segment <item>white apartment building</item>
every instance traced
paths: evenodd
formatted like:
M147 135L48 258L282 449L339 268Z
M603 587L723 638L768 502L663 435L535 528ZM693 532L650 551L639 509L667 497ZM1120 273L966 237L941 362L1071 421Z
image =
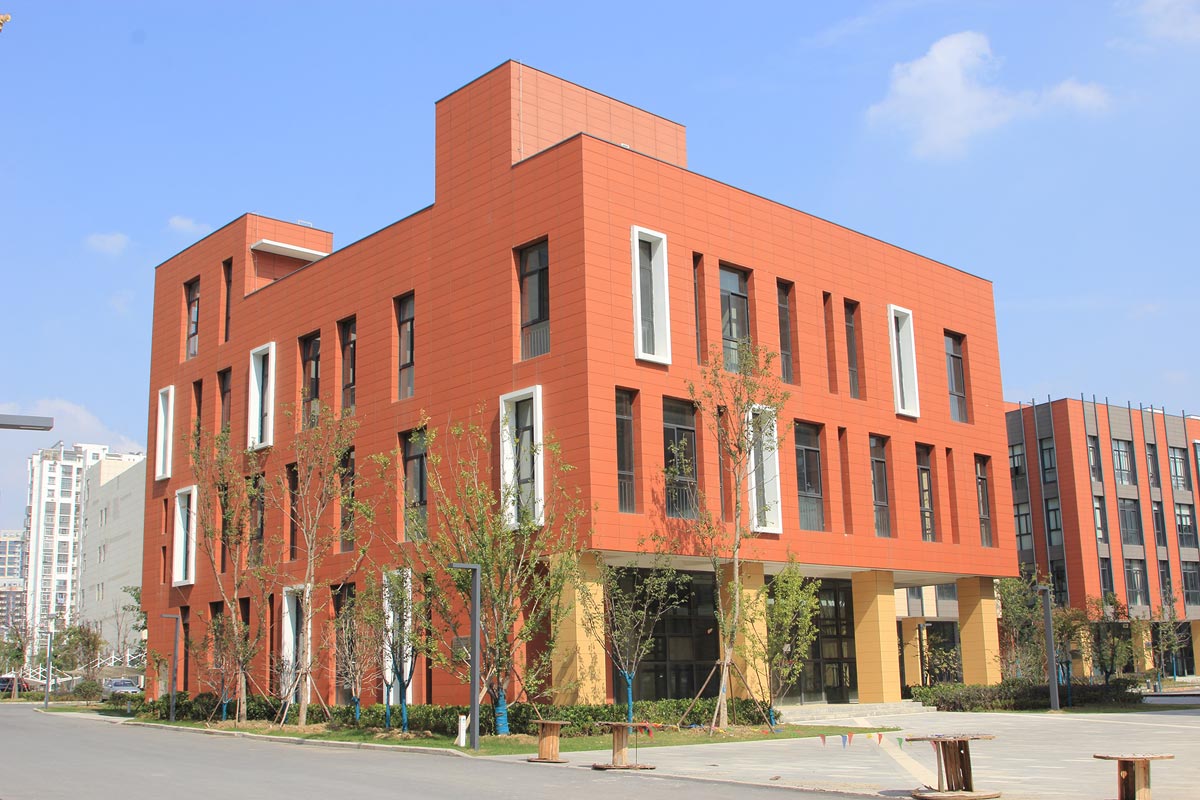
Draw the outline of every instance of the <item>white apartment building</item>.
M79 573L77 584L76 619L98 625L107 651L125 657L139 644L133 630L136 613L128 609L135 601L122 587L141 586L146 473L146 458L140 455L133 458L109 456L87 468L84 473L82 498L83 518L78 551Z
M68 447L61 441L50 447L35 452L28 461L29 489L26 511L27 550L26 555L26 620L40 647L48 622L59 632L75 619L74 601L78 576L78 544L82 518L81 497L85 469L106 459L131 460L141 457L115 454L110 455L106 445L78 444Z
M25 572L25 530L0 530L0 638L4 637L9 629L24 614Z

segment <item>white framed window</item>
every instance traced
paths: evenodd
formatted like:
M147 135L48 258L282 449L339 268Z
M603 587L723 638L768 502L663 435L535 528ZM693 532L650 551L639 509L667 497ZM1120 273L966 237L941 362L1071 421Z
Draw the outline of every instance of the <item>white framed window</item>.
M898 306L888 305L888 324L896 414L915 418L920 416L912 311Z
M398 704L403 690L406 703L412 704L412 690L411 683L405 690L404 681L411 667L409 649L404 645L410 638L412 627L412 591L411 570L399 569L382 576L383 589L382 593L386 632L383 682L390 686L390 702ZM395 590L403 592L405 597L403 604L393 604L390 593ZM397 606L403 610L403 619L397 620ZM398 650L400 655L399 663L394 659Z
M781 498L779 470L777 424L774 413L771 409L756 407L749 412L747 426L750 438L749 444L750 460L748 474L748 494L752 531L764 533L782 533Z
M509 525L515 526L527 512L535 525L543 524L544 484L542 442L543 430L541 385L534 386L503 395L499 398L501 446L501 485L506 517Z
M173 452L173 423L174 401L174 385L159 390L158 396L156 430L155 469L155 480L167 479L171 477L171 472Z
M271 446L273 442L276 348L275 343L271 342L250 351L249 405L248 410L248 448L255 449Z
M305 633L302 609L302 601L304 590L304 585L285 587L282 592L281 620L280 662L279 667L280 695L284 693L285 688L295 683L298 672L298 659L302 637ZM301 687L296 686L292 698L293 703L299 701ZM310 686L304 686L305 696L310 696ZM310 645L306 649L311 660L312 649Z
M667 238L663 234L633 225L631 229L635 354L635 358L663 364L671 364L671 354L667 260Z
M172 585L176 587L195 584L196 510L197 487L193 485L176 491L174 533L172 555Z

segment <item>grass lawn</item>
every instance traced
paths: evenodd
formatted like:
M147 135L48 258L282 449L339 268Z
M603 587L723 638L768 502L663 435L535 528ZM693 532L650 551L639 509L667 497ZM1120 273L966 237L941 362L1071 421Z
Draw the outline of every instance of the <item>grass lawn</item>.
M302 729L294 725L280 727L266 722L249 722L241 726L228 722L177 721L174 726L236 731L272 736L300 738L310 740L338 741L455 749L470 754L471 750L455 747L453 737L434 734L402 734L394 730L341 728L332 730L325 724L307 725ZM868 728L828 725L786 725L776 733L771 733L761 726L732 726L710 736L706 729L656 730L651 738L642 733L637 736L638 748L689 745L701 745L726 742L745 742L816 737L820 735L835 736L848 733L865 734L889 731L896 728ZM506 737L481 735L479 755L486 756L535 754L537 750L536 736L520 734ZM562 737L560 751L567 752L611 749L611 735ZM123 718L127 716L121 711L98 707L50 707L51 713L88 713L102 716ZM155 720L155 724L173 724Z

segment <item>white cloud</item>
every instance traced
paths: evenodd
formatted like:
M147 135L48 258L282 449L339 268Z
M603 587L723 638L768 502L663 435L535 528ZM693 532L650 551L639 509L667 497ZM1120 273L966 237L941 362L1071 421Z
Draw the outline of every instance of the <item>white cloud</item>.
M145 446L137 440L110 427L84 406L61 398L40 399L27 407L11 403L0 403L0 413L51 416L55 419L54 430L47 432L4 431L0 439L0 528L22 528L28 487L26 460L36 449L50 446L60 439L68 445L79 443L104 444L116 452L145 452ZM139 430L138 436L145 435Z
M1042 91L1011 91L993 83L1002 62L992 54L988 38L982 33L966 31L949 35L935 42L922 58L893 66L888 96L868 109L868 118L871 123L890 125L912 134L914 154L924 157L956 157L964 154L971 138L1022 117L1031 116L1056 107L1093 112L1104 110L1109 104L1109 96L1102 87L1069 79Z
M125 289L114 292L108 299L108 303L111 309L119 316L125 316L128 312L131 304L134 298L134 294L131 290Z
M85 240L86 246L90 249L107 255L114 256L120 255L126 248L131 240L125 233L114 232L112 233L96 233L88 235Z
M1135 12L1141 19L1145 31L1150 37L1185 43L1200 43L1200 0L1142 0L1136 7Z
M193 236L204 235L212 231L212 226L198 222L191 218L178 215L173 215L168 221L168 227L173 231Z

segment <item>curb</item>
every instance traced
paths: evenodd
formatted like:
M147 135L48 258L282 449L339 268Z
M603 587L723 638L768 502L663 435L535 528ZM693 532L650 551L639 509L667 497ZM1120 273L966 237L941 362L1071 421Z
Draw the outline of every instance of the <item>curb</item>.
M191 728L139 721L122 721L114 724L121 724L184 733L246 739L273 743L337 749L354 749L405 752L461 758L473 758L468 755L454 750L410 745L398 745L364 742L347 742L328 740L305 739L300 737L282 736L205 728Z

